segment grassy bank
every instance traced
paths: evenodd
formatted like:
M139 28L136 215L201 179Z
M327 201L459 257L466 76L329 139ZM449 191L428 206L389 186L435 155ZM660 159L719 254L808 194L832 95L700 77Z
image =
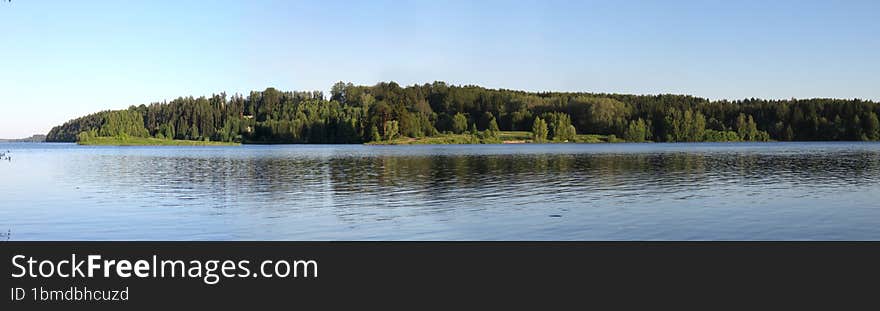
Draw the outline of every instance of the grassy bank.
M502 131L495 137L487 137L479 135L465 134L442 134L430 137L414 138L405 137L397 138L387 141L379 141L366 143L372 145L409 145L432 144L498 144L533 143L531 132L523 131ZM574 140L567 143L594 143L623 142L623 140L617 138L612 135L578 134ZM562 143L564 142L548 141L546 143Z
M81 140L77 142L80 145L105 146L235 146L240 144L236 143L203 141L175 140L153 138L131 137L92 137L86 140Z
M387 141L368 142L367 145L417 145L482 144L506 144L533 143L531 132L523 131L500 131L496 137L487 136L485 132L474 135L469 133L457 134L442 134L435 136L418 138L402 137ZM81 145L100 146L236 146L240 143L182 140L136 137L105 137L81 136L77 143ZM546 141L546 143L595 143L624 142L612 135L580 134L575 137L574 141L561 142L557 141Z

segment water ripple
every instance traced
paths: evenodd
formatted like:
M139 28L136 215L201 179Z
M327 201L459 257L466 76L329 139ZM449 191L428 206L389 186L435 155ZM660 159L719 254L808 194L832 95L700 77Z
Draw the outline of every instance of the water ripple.
M0 190L5 206L0 209L0 224L14 231L19 239L500 239L880 239L880 208L875 195L880 188L880 143L775 143L771 144L625 144L524 146L250 146L222 148L110 147L83 147L63 144L19 145L14 162L0 163L0 174L18 177L17 182Z

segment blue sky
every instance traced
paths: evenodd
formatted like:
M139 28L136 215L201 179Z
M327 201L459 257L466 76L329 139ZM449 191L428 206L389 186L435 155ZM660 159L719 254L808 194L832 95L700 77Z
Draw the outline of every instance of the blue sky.
M46 132L54 125L91 112L159 101L183 95L208 95L222 91L243 93L272 86L284 90L327 90L339 80L370 85L380 81L395 81L404 85L441 80L456 84L475 84L496 88L648 94L680 92L714 99L820 97L880 99L880 1L420 1L42 1L16 0L0 5L0 137L11 138Z

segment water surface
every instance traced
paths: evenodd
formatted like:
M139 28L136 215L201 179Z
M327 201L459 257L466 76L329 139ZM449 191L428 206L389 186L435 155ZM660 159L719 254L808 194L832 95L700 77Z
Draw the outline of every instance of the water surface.
M0 144L0 152L11 150L12 160L0 162L0 231L11 240L762 240L880 240L880 143L847 143L611 144L386 146L338 145L292 145L221 147L90 147L71 144Z

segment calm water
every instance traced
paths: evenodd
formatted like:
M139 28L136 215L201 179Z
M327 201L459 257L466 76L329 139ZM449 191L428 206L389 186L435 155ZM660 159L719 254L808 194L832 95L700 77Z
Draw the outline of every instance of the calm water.
M0 162L0 231L4 240L546 240L718 240L809 239L880 240L880 143L743 143L739 144L610 144L403 146L319 145L216 147L83 147L70 144L0 144L0 152L12 151L12 160Z

